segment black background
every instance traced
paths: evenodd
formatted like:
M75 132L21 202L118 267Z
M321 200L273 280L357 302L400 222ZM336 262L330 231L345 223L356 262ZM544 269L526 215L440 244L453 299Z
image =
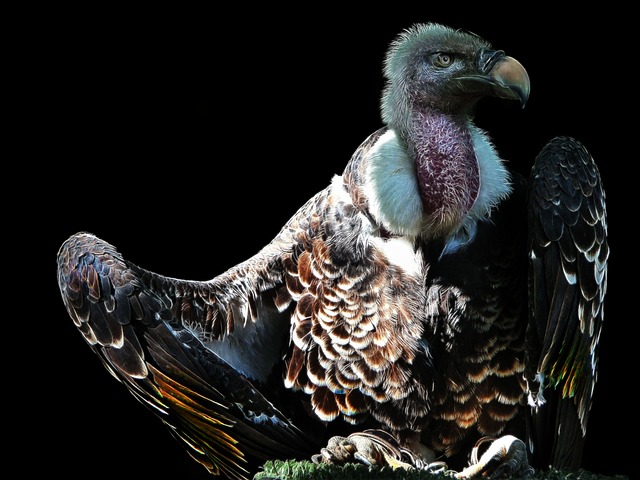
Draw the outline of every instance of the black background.
M206 471L192 461L158 422L109 375L81 338L64 309L56 284L55 257L60 244L76 231L90 231L115 245L128 260L160 274L189 279L209 279L253 254L266 244L299 206L341 172L356 146L381 124L378 107L382 83L381 66L385 50L395 35L415 22L436 21L475 32L523 63L533 83L530 100L524 111L513 102L489 101L481 103L476 123L490 132L500 154L522 173L527 173L537 152L554 135L573 135L585 143L598 163L607 192L611 254L600 363L584 466L600 474L631 473L631 448L623 438L636 433L637 423L631 389L637 377L635 301L625 290L626 274L637 269L624 223L636 206L627 197L631 179L625 169L636 160L627 146L624 111L631 111L633 83L631 48L619 23L626 13L595 10L560 14L543 6L521 10L480 9L388 6L383 10L349 13L309 4L302 9L258 10L240 3L225 11L150 10L86 10L39 12L37 22L26 21L17 43L29 47L15 71L23 106L15 122L26 134L15 161L21 175L5 177L9 186L15 181L26 198L9 197L6 210L16 227L10 243L26 277L19 298L14 334L24 346L10 391L11 411L24 418L15 447L31 458L47 454L46 471L57 473L207 478ZM42 469L45 464L15 459L25 470Z

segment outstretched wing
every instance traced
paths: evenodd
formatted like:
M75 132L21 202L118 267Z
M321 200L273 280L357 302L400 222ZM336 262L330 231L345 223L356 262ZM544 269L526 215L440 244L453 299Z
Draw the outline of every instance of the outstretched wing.
M254 257L208 282L188 281L165 277L145 270L124 259L112 245L88 233L75 234L63 244L58 254L58 281L63 300L74 323L108 370L140 401L156 413L168 426L173 435L184 444L191 455L213 473L221 473L230 478L245 478L267 459L308 457L316 451L315 441L304 434L290 421L290 412L283 412L271 400L284 392L274 392L268 382L270 374L281 365L283 354L288 347L291 299L284 285L282 264L291 256L307 215L323 192L306 204L273 241Z
M537 157L529 182L529 251L530 255L529 286L530 323L527 336L528 360L528 379L531 392L532 416L530 440L537 464L579 468L582 449L596 376L598 343L603 319L603 304L607 283L608 249L605 195L598 170L591 156L584 146L572 138L558 137L549 142Z

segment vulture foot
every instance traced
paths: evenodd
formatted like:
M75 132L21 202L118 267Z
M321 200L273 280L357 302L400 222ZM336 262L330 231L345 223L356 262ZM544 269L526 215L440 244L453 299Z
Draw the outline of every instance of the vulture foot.
M472 451L471 460L471 465L455 475L456 478L465 480L479 478L490 478L495 479L517 477L530 477L534 474L534 470L528 463L526 447L523 441L513 436L507 435L494 440L493 438L485 437L479 440ZM478 460L478 450L489 441L491 443Z
M382 430L366 430L362 432L353 433L347 437L334 436L330 439L326 447L322 449L320 453L312 457L313 463L343 464L353 462L358 462L370 466L387 466L395 469L402 468L407 470L412 469L428 470L434 472L444 471L448 467L442 462L433 462L435 455L432 451L421 445L411 450L401 446L397 440L389 433Z

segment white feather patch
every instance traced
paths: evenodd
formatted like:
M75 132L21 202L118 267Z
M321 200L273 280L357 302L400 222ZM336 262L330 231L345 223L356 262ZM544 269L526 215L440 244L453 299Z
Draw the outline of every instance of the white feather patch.
M352 204L352 199L349 193L346 189L343 182L343 177L340 175L334 175L331 182L331 193L334 204L343 203L348 204Z
M512 187L509 174L503 162L499 157L494 147L485 132L469 122L468 127L470 131L474 149L478 163L480 179L480 187L476 201L467 215L475 221L486 218L494 207L511 193Z
M366 173L365 191L369 204L370 212L382 226L394 234L416 236L420 233L423 211L414 163L398 140L394 131L388 130L378 140L369 152L369 160Z
M405 237L397 237L386 239L375 237L371 241L387 259L391 264L399 267L408 274L413 276L417 276L421 275L423 268L422 255L417 253L413 245L411 238Z

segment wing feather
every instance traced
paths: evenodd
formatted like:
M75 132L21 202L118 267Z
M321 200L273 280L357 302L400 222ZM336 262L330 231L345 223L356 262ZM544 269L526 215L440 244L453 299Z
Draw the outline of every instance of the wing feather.
M533 414L531 443L536 445L535 455L558 467L579 467L583 440L586 430L597 366L597 345L602 325L608 254L605 194L598 170L590 154L582 144L569 137L557 137L547 144L538 156L531 173L529 187L529 246L530 250L529 291L530 323L527 336L528 376Z
M219 340L233 332L238 339L232 343L240 348L250 347L254 341L274 344L273 351L285 351L286 342L279 346L277 337L241 339L245 332L240 326L249 323L281 322L288 329L289 322L286 312L264 318L259 317L267 301L261 295L269 295L278 284L277 253L282 244L272 244L263 256L255 256L250 262L210 282L183 281L161 276L142 269L127 261L109 244L90 234L80 232L67 240L60 249L58 259L58 281L63 300L72 319L91 347L114 377L123 383L135 397L159 416L176 438L186 446L189 453L212 473L222 473L231 478L248 478L248 473L269 458L310 456L315 450L315 442L293 425L286 415L275 408L256 383L206 346L203 340ZM269 278L260 274L260 262L273 262ZM258 336L274 331L254 329L249 332Z

